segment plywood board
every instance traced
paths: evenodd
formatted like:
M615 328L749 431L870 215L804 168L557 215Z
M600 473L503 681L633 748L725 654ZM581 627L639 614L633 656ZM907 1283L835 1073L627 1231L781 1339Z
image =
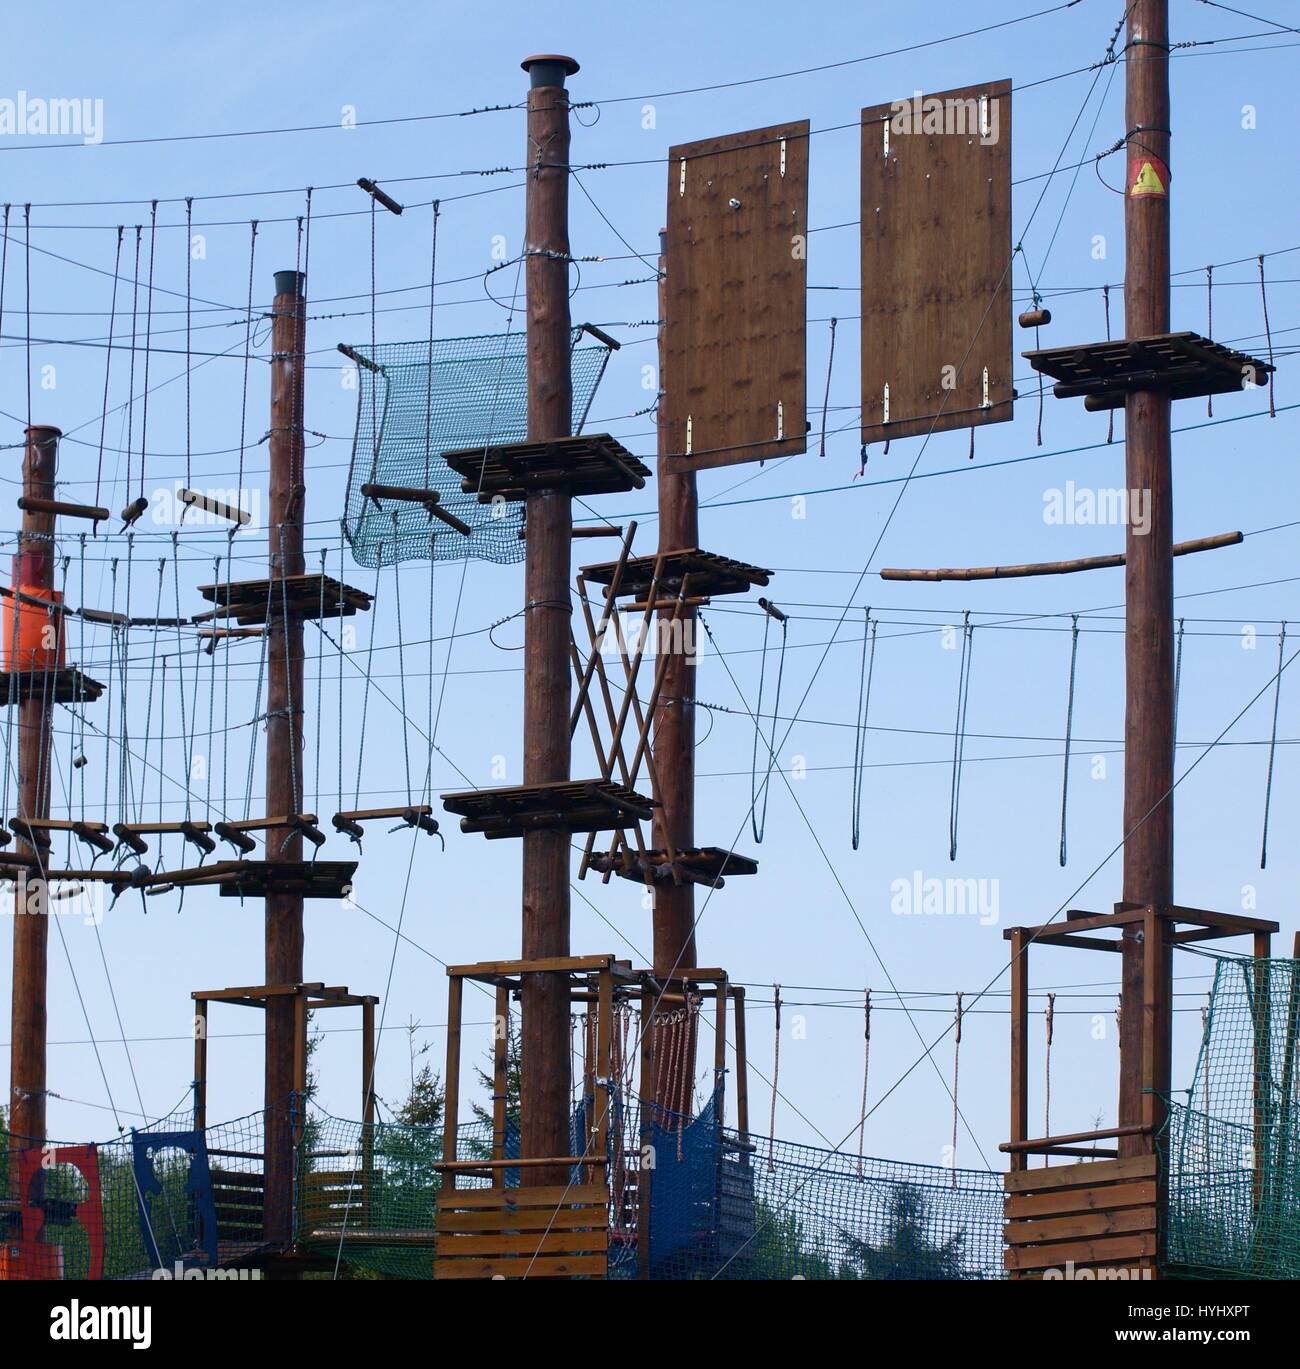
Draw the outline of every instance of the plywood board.
M1009 420L1012 416L1011 82L1001 81L866 108L862 115L861 228L861 288L862 442L867 443Z
M806 267L809 123L799 121L670 148L667 220L662 419L666 425L665 470L676 473L796 454L806 451Z

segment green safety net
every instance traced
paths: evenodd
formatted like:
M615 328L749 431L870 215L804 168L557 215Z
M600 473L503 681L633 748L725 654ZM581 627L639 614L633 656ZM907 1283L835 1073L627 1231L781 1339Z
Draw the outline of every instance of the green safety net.
M501 564L524 558L522 504L500 502L479 504L476 493L463 493L461 479L440 456L443 451L520 441L527 437L527 356L524 332L381 345L356 352L379 369L358 366L359 403L347 492L345 530L356 563L370 567L412 559L456 560L471 556ZM574 434L580 431L611 351L581 327L572 333L571 356ZM419 503L387 500L381 508L361 494L366 483L435 490L441 507L472 528L469 537L428 514Z
M1297 1279L1300 1269L1300 961L1222 956L1217 958L1209 1008L1194 1079L1184 1102L1171 1102L1168 1126L1163 1139L1170 1184L1167 1256L1171 1267L1190 1276Z

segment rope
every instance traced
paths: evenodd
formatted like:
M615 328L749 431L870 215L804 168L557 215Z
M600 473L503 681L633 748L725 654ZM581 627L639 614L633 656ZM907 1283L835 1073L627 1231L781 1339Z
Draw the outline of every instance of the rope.
M826 438L828 409L835 350L836 331L838 320L834 316L830 320L830 339L827 371L822 410L819 456L824 458L826 454Z
M1266 868L1268 830L1277 739L1280 696L1283 668L1283 657L1286 634L1286 623L1283 621L1279 635L1279 646L1278 665L1275 682L1271 732L1268 755L1265 797L1260 857L1260 869Z
M101 487L105 434L110 388L111 365L115 326L115 316L123 235L123 225L118 225L117 230L109 327L107 340L104 384L98 452L94 504L99 505Z
M31 206L29 202L24 207L25 290L26 300L25 308L26 364L27 428L32 427L31 358L32 331L31 326L31 256L30 233Z
M402 735L406 790L408 806L412 803L412 793L408 717L406 696L405 659L405 645L402 627L400 588L401 578L398 561L394 561L394 587L398 658L399 693L402 722ZM392 514L394 546L399 544L398 514L395 509Z
M132 278L132 317L130 362L128 383L126 452L127 459L126 486L128 500L131 484L131 471L134 431L134 405L135 399L134 382L137 342L139 267L142 227L136 224Z
M426 378L425 468L424 489L430 489L431 431L435 296L438 228L441 204L435 199L432 204L432 218L428 329L428 348Z
M962 1036L962 1010L963 994L958 990L955 1001L953 1079L952 1095L953 1103L952 1137L951 1144L951 1181L953 1189L957 1187L957 1154L959 1107L958 1100L960 1047Z
M186 265L185 344L186 350L185 373L185 432L186 454L186 487L190 489L192 480L191 462L191 350L192 301L191 286L192 260L192 197L186 197L186 234L185 247ZM189 508L187 503L182 509L181 522Z
M1173 697L1173 741L1176 753L1182 666L1183 650L1185 627L1185 620L1180 617L1177 624Z
M250 244L246 308L246 325L243 370L239 451L238 489L243 490L243 478L246 438L249 364L250 366L253 326L253 312L252 308L255 256L258 220L250 220Z
M769 1129L768 1173L775 1172L774 1144L780 1058L781 1018L780 984L773 983L774 1025L774 1047Z
M361 779L369 698L372 676L372 668L375 632L375 624L372 617L368 643L360 726L354 807L359 807ZM382 542L379 542L377 552L375 602L378 602L382 567Z
M1051 1137L1050 1115L1051 1099L1051 1054L1054 1030L1054 1007L1055 993L1048 992L1045 1013L1045 1090L1044 1137ZM1050 1165L1050 1155L1044 1154L1044 1168Z
M1258 258L1259 275L1263 316L1268 354L1268 360L1271 366L1274 361L1274 355L1267 301L1264 266L1264 254L1260 254ZM1269 416L1274 419L1276 415L1274 386L1275 370L1271 370L1268 379L1269 401Z
M1038 389L1038 407L1036 437L1036 445L1040 447L1043 445L1042 425L1044 410L1044 392L1043 373L1040 369L1037 373ZM1035 325L1035 351L1041 349L1039 325ZM1037 291L1035 291L1034 303L1037 307Z
M754 711L755 727L751 757L751 797L750 822L755 842L761 844L764 838L772 769L776 762L775 743L788 634L788 620L783 617L781 623L781 645L779 654L770 739L766 743L768 754L766 769L761 791L761 811L758 806L760 794L757 783L758 755L759 742L762 737L762 708L771 615L765 613L763 644L760 662L760 676L757 703Z
M862 657L860 672L853 768L851 818L852 850L858 850L860 840L861 786L863 774L872 677L874 672L874 662L878 622L872 620L870 606L865 609L865 618Z
M1067 862L1067 815L1068 787L1075 693L1077 652L1079 639L1078 614L1072 614L1071 635L1071 645L1064 744L1059 857L1060 866L1064 867Z
M970 661L973 644L973 627L970 622L970 610L964 614L961 660L959 670L959 680L957 714L954 729L954 746L952 776L950 795L950 861L956 860L960 794L960 783L963 763L970 675Z
M148 410L150 393L149 376L151 358L152 306L157 206L158 202L154 200L151 204L150 240L146 302L146 329L142 407L140 486L140 497L144 496ZM128 481L127 494L130 487Z
M1111 336L1110 299L1109 297L1110 286L1107 284L1102 286L1106 339L1109 343ZM1108 421L1107 444L1112 443L1114 434L1114 417L1115 411L1112 407L1108 412Z
M1213 265L1209 263L1206 267L1207 311L1207 337L1213 340ZM1212 393L1207 398L1207 417L1213 418Z
M869 987L864 990L864 1050L863 1081L858 1132L856 1175L860 1183L864 1177L863 1167L864 1135L867 1109L871 1032L871 991Z

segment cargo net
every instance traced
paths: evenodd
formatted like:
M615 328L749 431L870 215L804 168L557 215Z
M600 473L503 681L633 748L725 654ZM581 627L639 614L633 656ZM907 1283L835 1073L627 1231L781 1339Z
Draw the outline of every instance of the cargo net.
M345 529L356 563L369 567L419 559L452 560L475 557L500 564L524 559L522 503L479 504L476 493L463 493L460 478L441 457L442 451L520 441L527 436L526 334L517 333L416 342L379 344L363 357L379 368L358 367L359 403L347 492ZM580 341L591 336L577 327L571 339L573 433L580 432L611 352L604 343ZM361 493L367 483L437 491L440 506L472 529L469 536L430 516L420 503L384 500L382 509Z
M659 1112L642 1138L635 1109L617 1108L609 1144L609 1278L700 1279L972 1280L1002 1277L1002 1190L1000 1174L873 1159L787 1142L748 1138L719 1125L716 1098L692 1118ZM250 1277L281 1249L264 1238L263 1116L259 1114L195 1131L185 1115L105 1143L59 1148L39 1187L0 1201L0 1220L6 1224L0 1279L150 1278L158 1268L176 1277ZM309 1105L302 1121L294 1175L295 1244L317 1268L346 1277L432 1278L443 1137L439 1127L339 1120ZM472 1120L458 1129L457 1159L473 1160L491 1157L492 1123ZM7 1165L40 1165L39 1149L24 1163L0 1131L0 1194L9 1193ZM648 1249L640 1251L641 1174L650 1173ZM583 1153L588 1102L575 1109L571 1123L572 1154ZM506 1127L505 1159L520 1154L517 1124ZM460 1188L486 1187L485 1177L464 1175ZM505 1185L518 1186L521 1170L500 1170ZM641 1155L653 1156L653 1169L643 1169Z
M1172 1102L1164 1143L1169 1171L1168 1262L1182 1273L1212 1277L1300 1279L1300 1053L1297 1039L1300 1026L1300 962L1287 959L1258 960L1218 956L1196 1072L1185 1103Z

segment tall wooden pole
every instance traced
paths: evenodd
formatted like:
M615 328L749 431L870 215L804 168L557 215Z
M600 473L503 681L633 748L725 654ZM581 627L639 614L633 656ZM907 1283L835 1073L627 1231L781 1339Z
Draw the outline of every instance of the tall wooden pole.
M526 277L527 299L527 423L529 440L569 437L572 429L571 326L569 303L569 99L564 80L579 68L569 57L540 54L521 63L531 79L527 106ZM529 492L526 505L524 783L566 781L570 776L570 625L571 497L566 488ZM529 1159L569 1155L570 1044L568 979L558 974L525 975L521 995L521 1155ZM570 835L562 829L526 832L522 852L522 958L564 957L570 954ZM524 1170L524 1183L566 1183L567 1170L538 1167Z
M654 753L663 806L655 811L652 830L653 847L677 852L694 848L695 756L695 653L697 614L693 606L679 610L681 636L667 626L674 614L670 608L660 612L657 651L669 652L654 720ZM653 922L653 969L659 977L697 967L694 884L684 879L681 884L662 883L655 888ZM698 493L695 473L671 474L664 469L664 457L671 451L665 404L661 400L657 420L659 547L660 553L699 547ZM656 1032L657 1045L667 1054L683 1051L685 1078L694 1078L694 1038L689 1019L676 1028L665 1025ZM662 232L658 293L660 389L666 385L664 325L667 306L667 256ZM676 1111L682 1108L681 1081L668 1069L657 1074L656 1103ZM680 1043L667 1039L677 1029L682 1033Z
M1129 394L1126 404L1126 482L1129 490L1150 493L1150 528L1139 531L1130 519L1126 531L1126 684L1123 895L1125 902L1166 907L1173 899L1174 665L1170 400L1167 392L1141 391ZM1127 188L1125 210L1125 327L1128 338L1169 332L1170 266L1168 0L1134 0L1128 13L1126 59ZM1120 1126L1143 1121L1143 1021L1156 1036L1146 1046L1156 1051L1156 1088L1168 1071L1169 987L1145 985L1142 924L1133 924L1124 932L1122 956ZM1135 193L1137 173L1150 159L1166 193ZM1154 1142L1149 1135L1120 1139L1121 1154L1148 1151ZM1167 977L1169 957L1163 954L1154 960ZM1155 919L1159 936L1166 936L1164 921Z
M272 330L271 424L269 447L269 572L272 581L305 573L303 542L305 493L303 421L306 329L305 275L293 270L276 272ZM303 812L303 621L273 583L269 596L266 779L267 815L288 816ZM293 1115L291 1096L297 1087L295 1060L299 1030L292 996L270 996L265 1009L265 1230L268 1241L286 1242L292 1235ZM265 982L272 987L303 982L303 899L300 894L270 893L265 906ZM266 832L267 861L302 861L302 834L287 826ZM297 1098L296 1107L300 1114L305 1100Z
M16 888L13 939L9 1127L21 1145L39 1145L46 1139L48 896L43 887L35 898L25 898L22 880ZM18 707L18 816L29 819L49 817L49 764L53 690L31 689ZM23 586L39 597L54 587L54 514L24 510L13 576L13 589ZM48 425L27 428L23 467L23 496L49 500L54 498L60 429ZM17 634L5 646L11 670L33 671L39 662L19 659ZM20 837L17 844L18 854L45 858L45 854ZM16 600L10 603L16 620L22 611ZM16 1178L16 1164L11 1161L11 1178ZM62 622L55 623L57 633L63 633Z

